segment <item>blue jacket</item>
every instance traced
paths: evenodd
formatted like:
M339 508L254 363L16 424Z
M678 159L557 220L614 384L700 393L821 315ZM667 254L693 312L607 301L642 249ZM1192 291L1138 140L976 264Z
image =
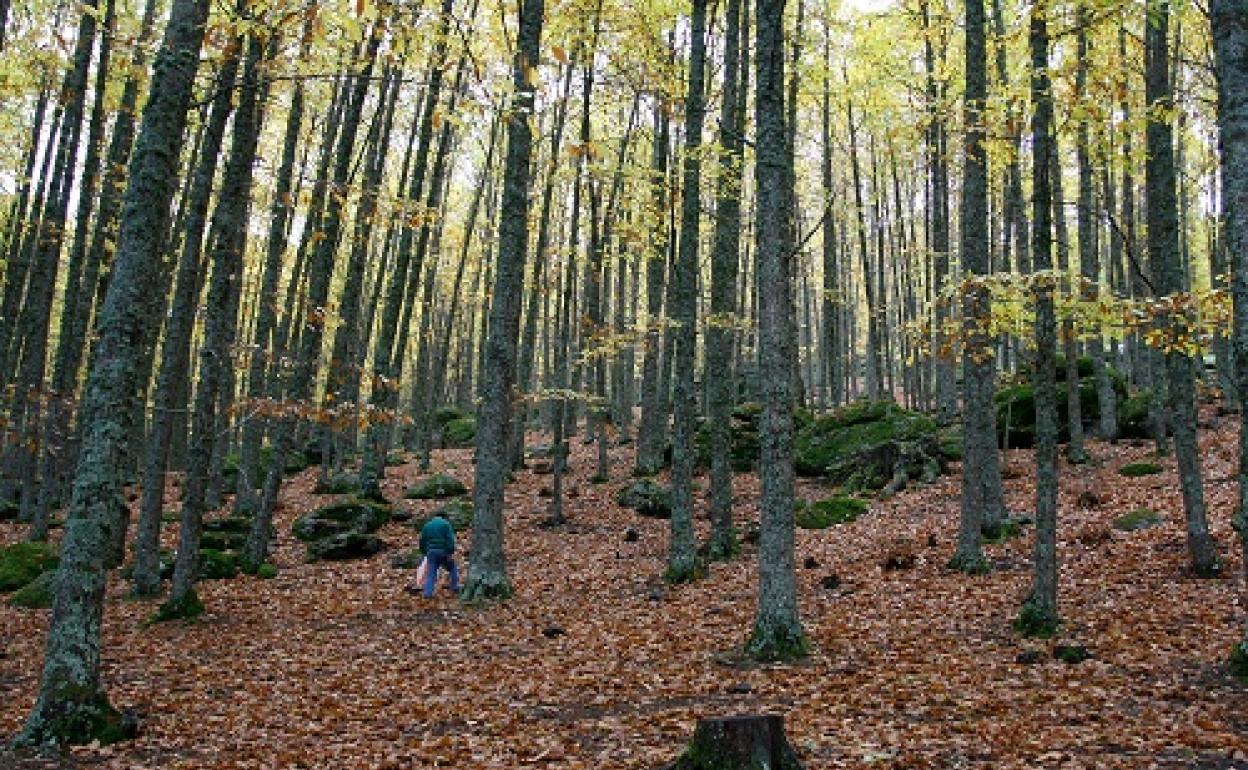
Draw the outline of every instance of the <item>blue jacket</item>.
M430 551L435 550L451 554L455 552L455 536L453 527L447 519L440 516L435 516L422 527L420 538L420 549L422 554L426 554Z

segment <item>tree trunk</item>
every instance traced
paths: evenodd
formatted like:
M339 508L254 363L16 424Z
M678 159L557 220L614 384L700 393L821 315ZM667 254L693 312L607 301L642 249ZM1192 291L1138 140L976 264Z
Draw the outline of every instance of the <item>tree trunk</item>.
M663 467L667 428L666 400L661 392L662 330L665 266L668 248L667 197L668 152L670 141L670 122L661 105L655 104L654 144L651 165L651 190L657 219L652 229L651 248L646 260L647 316L641 390L642 408L638 433L635 474L640 475L653 475Z
M788 160L784 102L783 0L757 0L756 9L756 110L757 140L756 155L757 225L755 230L759 303L759 370L764 406L760 420L760 503L759 590L756 621L746 652L760 660L785 660L805 656L809 646L798 614L794 548L793 396L792 392L793 336L789 296L789 262L793 257L794 235L791 226L794 201L793 176L786 168Z
M141 362L144 327L155 322L145 311L145 298L153 290L172 196L178 175L178 146L182 138L209 7L207 0L175 0L155 64L151 94L144 112L124 203L114 270L101 315L83 411L91 417L86 427L62 547L44 666L37 702L17 741L26 746L52 746L115 739L119 715L109 704L100 679L100 635L110 534L119 519L125 468L125 444L131 435L129 394L133 392L135 371Z
M1172 296L1184 291L1186 284L1179 243L1172 123L1173 96L1169 75L1169 0L1150 0L1146 26L1146 100L1150 106L1147 125L1146 203L1150 262L1158 268L1159 293ZM1197 419L1194 386L1193 358L1177 345L1164 353L1170 410L1172 414L1176 456L1186 516L1188 545L1193 569L1200 576L1213 576L1220 571L1216 547L1208 529L1202 479L1200 451L1197 441ZM1183 335L1192 321L1184 309L1176 309L1173 315L1164 312L1157 319L1160 331L1171 336Z
M688 748L667 770L759 770L763 768L774 770L801 770L803 766L788 741L783 724L783 717L776 715L744 715L700 720Z
M535 77L531 75L539 63L545 0L521 0L513 81L515 94L508 120L508 137L499 228L498 255L487 335L477 435L477 462L475 471L472 567L463 594L466 601L508 597L513 590L506 572L503 542L503 501L507 462L507 442L512 405L521 290L528 245L529 182L533 140L529 117L534 109Z

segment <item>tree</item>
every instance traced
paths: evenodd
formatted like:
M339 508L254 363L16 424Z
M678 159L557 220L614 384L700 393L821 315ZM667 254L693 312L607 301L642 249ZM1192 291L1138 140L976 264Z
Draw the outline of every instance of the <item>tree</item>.
M122 516L125 446L131 434L132 410L128 401L142 354L139 344L145 327L153 321L144 311L146 295L151 292L176 180L178 155L209 9L208 0L174 0L163 41L154 63L153 87L143 115L123 207L115 264L99 323L99 339L94 350L83 413L88 416L62 546L43 672L37 701L17 741L22 746L52 746L119 739L120 717L108 702L100 680L100 636L110 531Z
M1156 268L1160 294L1174 296L1185 290L1185 272L1181 258L1173 135L1173 94L1170 79L1169 30L1170 0L1149 0L1145 39L1146 65L1146 97L1149 107L1146 129L1147 158L1146 169L1146 213L1150 261ZM1164 344L1165 376L1186 519L1188 546L1193 570L1200 576L1214 576L1220 572L1216 547L1208 531L1197 435L1193 360L1179 344ZM1180 308L1175 312L1163 309L1156 318L1161 339L1181 334L1191 321Z
M785 124L784 0L758 0L756 7L756 212L759 223L755 231L759 292L759 363L763 399L760 426L760 475L761 479L758 606L753 631L746 649L751 656L765 660L785 660L805 655L809 645L798 614L794 550L793 395L791 391L794 337L791 317L789 263L794 253L794 235L791 227L794 196L789 184L793 177L786 167L791 157L787 152L788 135Z
M535 109L535 94L545 0L521 0L514 65L512 102L508 118L508 135L499 226L498 257L487 333L477 436L477 459L474 488L473 565L462 595L466 601L507 598L513 590L506 572L503 538L504 487L509 466L508 454L521 291L528 246L529 183L533 138L530 121Z

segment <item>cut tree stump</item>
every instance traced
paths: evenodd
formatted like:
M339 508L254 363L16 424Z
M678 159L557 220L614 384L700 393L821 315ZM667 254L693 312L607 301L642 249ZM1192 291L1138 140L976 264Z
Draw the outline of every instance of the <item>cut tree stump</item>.
M667 770L803 770L803 766L789 743L785 734L782 717L778 715L741 715L700 720L688 748Z

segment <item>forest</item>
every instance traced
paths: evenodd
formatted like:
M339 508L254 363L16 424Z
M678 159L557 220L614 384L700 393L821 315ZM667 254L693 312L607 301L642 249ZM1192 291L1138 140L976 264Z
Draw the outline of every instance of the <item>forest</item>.
M0 768L569 768L672 770L1026 768L1248 770L1248 18L1245 0L0 0Z

